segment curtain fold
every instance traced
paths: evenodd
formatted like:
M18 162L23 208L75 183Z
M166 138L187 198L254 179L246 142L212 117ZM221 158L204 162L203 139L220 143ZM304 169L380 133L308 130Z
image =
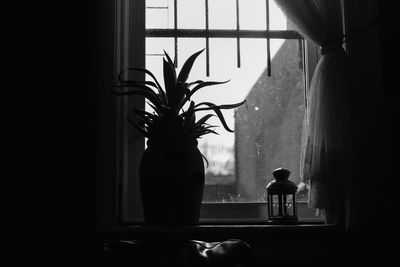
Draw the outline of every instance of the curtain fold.
M334 223L338 213L343 209L343 200L345 169L344 155L345 157L344 145L348 121L348 116L347 112L348 100L347 94L348 90L348 65L346 53L342 47L342 24L340 0L274 0L294 26L305 38L311 40L321 47L321 57L318 62L307 93L307 105L303 128L300 170L300 175L304 183L310 184L309 197L309 203L310 207L316 208L324 214L329 215L325 218L327 223Z

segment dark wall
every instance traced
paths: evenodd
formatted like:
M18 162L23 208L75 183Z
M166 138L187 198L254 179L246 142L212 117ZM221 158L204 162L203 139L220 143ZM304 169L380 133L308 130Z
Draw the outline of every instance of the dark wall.
M387 200L391 202L390 208L393 210L391 217L394 227L398 234L399 218L399 209L398 204L399 202L397 198L400 185L399 177L400 149L400 104L399 74L397 64L400 60L399 52L397 52L395 35L393 34L399 26L398 13L395 7L395 3L379 1L380 19L379 23L380 35L380 48L381 54L383 97L384 100L382 104L383 114L383 119L387 136L384 137L388 141L382 143L386 148L385 155L383 155L387 161L388 172L386 179L382 182L388 184L385 188L387 191Z
M71 202L69 214L78 226L72 228L78 232L79 236L71 247L75 248L72 252L78 251L83 259L87 260L88 266L98 265L97 253L96 249L99 244L94 241L93 228L97 226L115 226L117 218L117 207L115 168L115 105L114 98L110 92L114 83L114 18L115 14L114 1L106 0L76 1L74 22L76 26L73 53L74 62L69 64L72 70L70 76L74 81L74 86L70 89L78 100L71 101L71 109L75 110L74 117L79 124L75 126L81 137L73 139L78 143L73 145L72 162L79 161L79 166L73 166L73 187L68 194Z
M387 155L389 159L388 164L391 169L391 175L390 184L396 185L392 188L399 188L399 179L397 179L399 170L397 165L400 161L400 155L398 152L400 148L400 107L399 109L400 94L398 76L398 67L396 67L400 59L396 46L396 36L394 33L398 27L399 23L397 18L398 14L396 9L394 3L386 3L382 1L378 1L379 5L380 19L379 23L380 35L380 46L382 70L383 96L386 101L384 108L385 110L385 114L384 118L389 134L387 138L390 140L390 144Z
M90 183L92 186L90 192L90 212L93 220L90 224L97 225L111 225L115 223L116 215L116 206L115 151L115 100L111 93L114 82L114 18L115 12L114 1L95 1L84 10L89 11L84 18L86 23L82 31L85 47L84 47L87 71L87 92L84 93L88 96L89 133Z
M397 224L395 198L398 182L396 178L395 162L399 160L396 153L398 146L398 140L399 110L392 107L398 97L398 90L392 88L396 81L395 69L391 63L396 57L392 50L387 47L392 45L392 31L394 24L393 7L386 3L384 5L379 1L345 1L347 15L346 24L348 33L367 25L375 18L379 17L378 23L373 24L351 40L347 44L352 69L351 102L353 125L351 133L353 153L352 160L352 180L348 188L350 197L350 205L348 217L350 228L356 231L377 232L384 231L390 233L397 228Z

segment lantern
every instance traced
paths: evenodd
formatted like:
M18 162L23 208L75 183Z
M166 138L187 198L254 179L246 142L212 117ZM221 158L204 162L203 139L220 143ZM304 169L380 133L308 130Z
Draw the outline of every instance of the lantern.
M266 186L267 194L268 222L268 223L275 224L298 224L297 212L296 205L295 195L297 190L297 187L292 181L288 180L290 174L289 170L283 168L279 168L273 171L273 177L276 179L272 181Z

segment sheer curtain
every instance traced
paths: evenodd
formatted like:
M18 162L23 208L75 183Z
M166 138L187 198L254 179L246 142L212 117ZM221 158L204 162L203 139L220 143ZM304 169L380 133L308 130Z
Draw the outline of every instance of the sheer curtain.
M335 223L339 216L344 211L343 207L344 185L346 172L345 167L344 153L346 129L347 92L348 85L347 70L347 57L342 45L342 22L340 0L275 0L287 17L305 38L313 41L321 47L321 56L314 72L307 95L307 103L306 114L303 126L302 147L300 173L302 180L310 185L309 196L309 205L321 212L327 223Z

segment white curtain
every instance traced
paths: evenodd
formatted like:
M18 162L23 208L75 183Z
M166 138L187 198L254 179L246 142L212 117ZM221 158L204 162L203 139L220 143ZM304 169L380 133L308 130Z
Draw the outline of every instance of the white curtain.
M300 33L307 39L311 40L320 46L322 55L315 69L307 94L307 106L303 129L300 174L304 183L310 184L309 199L309 205L325 214L328 223L335 222L338 212L342 210L345 171L344 166L344 137L346 136L347 105L348 80L347 75L347 57L342 45L342 23L340 0L274 0Z

